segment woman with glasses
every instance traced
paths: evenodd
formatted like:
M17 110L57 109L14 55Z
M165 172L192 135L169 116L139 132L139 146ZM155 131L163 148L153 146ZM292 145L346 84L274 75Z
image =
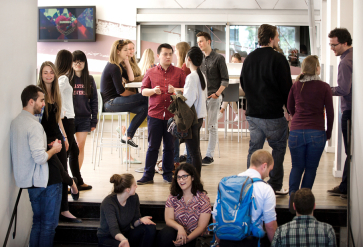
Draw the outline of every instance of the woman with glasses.
M101 76L101 93L104 105L105 112L130 112L136 114L132 120L127 131L127 135L121 138L121 142L125 143L134 148L138 148L138 146L132 139L137 129L145 119L147 115L148 103L148 98L141 95L142 94L126 90L124 85L123 80L130 81L134 81L134 75L129 59L128 45L122 40L118 40L113 43L111 48L109 60ZM121 64L124 63L124 66Z
M312 189L320 159L326 143L331 137L334 116L334 112L332 98L332 93L329 85L320 80L320 64L317 56L308 56L303 60L301 68L302 72L296 79L296 81L292 86L288 97L287 108L292 116L290 131L288 142L292 160L292 167L289 180L290 210L293 210L292 203L295 192L300 189L300 182L302 188L307 188ZM325 117L327 129L325 129Z
M75 133L77 145L73 145L70 151L70 167L72 162L73 167L74 166L78 165L80 170L83 164L84 158L84 152L85 144L88 133L95 130L97 124L98 104L97 88L93 77L89 73L86 55L81 50L75 50L72 55L72 69L70 73L70 84L73 89L73 103L75 115ZM92 185L85 184L80 174L79 175L78 180L79 190L87 190L92 189Z
M169 247L180 246L191 247L196 245L196 239L205 232L211 216L211 206L209 197L204 189L198 173L194 167L190 164L184 163L177 168L170 189L170 194L166 202L165 215L166 227L160 231L157 237L157 247Z

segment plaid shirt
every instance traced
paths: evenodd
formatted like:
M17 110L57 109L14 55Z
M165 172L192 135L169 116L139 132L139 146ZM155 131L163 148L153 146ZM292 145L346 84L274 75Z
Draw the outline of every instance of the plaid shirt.
M274 247L286 246L295 247L299 246L320 247L324 246L331 247L336 247L336 240L335 233L331 225L321 222L317 221L315 217L306 215L297 216L290 222L281 226L276 230L271 246Z

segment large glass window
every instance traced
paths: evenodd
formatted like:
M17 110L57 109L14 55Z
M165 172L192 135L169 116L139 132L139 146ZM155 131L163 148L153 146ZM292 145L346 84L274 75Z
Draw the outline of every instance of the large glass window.
M229 47L230 49L230 53L231 57L234 53L239 53L243 59L244 58L252 51L255 50L258 46L258 41L257 34L258 26L230 26L230 43Z

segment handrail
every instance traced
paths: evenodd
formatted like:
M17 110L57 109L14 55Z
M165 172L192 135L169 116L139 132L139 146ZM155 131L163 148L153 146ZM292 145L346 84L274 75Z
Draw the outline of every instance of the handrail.
M11 228L15 217L14 231L13 234L13 238L14 240L16 235L16 231L17 213L17 209L19 202L22 191L22 188L20 188L18 194L16 201L11 218L7 232L6 237L4 241L3 247L6 247L7 243L10 234Z

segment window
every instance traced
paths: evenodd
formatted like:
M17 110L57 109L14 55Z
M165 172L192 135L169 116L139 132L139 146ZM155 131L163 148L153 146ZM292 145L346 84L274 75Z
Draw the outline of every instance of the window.
M244 61L244 59L247 55L258 47L258 43L257 32L259 26L230 26L230 46L229 44L230 53L231 57L235 53L239 53L243 59ZM231 61L230 57L229 61Z

